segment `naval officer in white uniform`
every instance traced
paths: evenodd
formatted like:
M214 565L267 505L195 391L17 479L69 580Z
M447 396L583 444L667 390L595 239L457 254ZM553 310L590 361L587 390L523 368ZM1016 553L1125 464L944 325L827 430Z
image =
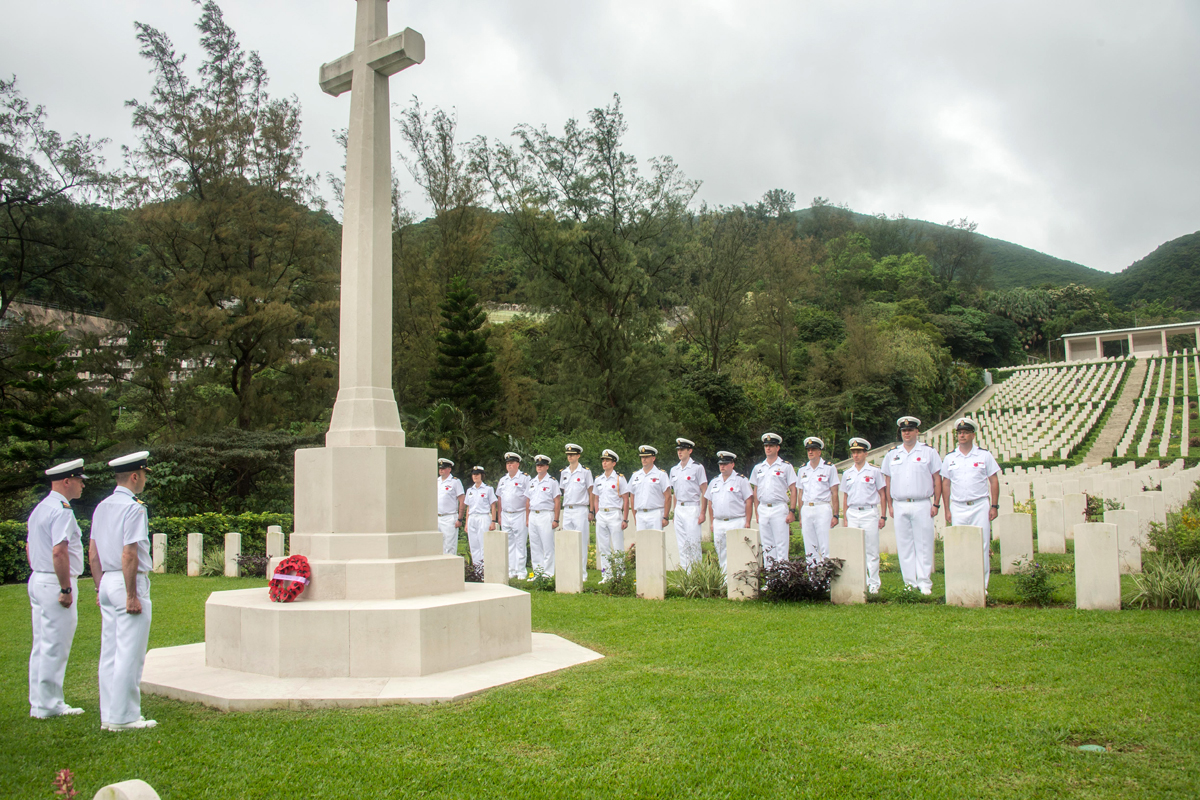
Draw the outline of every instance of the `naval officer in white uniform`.
M691 564L701 561L701 526L705 520L707 501L705 497L708 481L704 467L692 458L694 443L686 438L676 438L676 447L679 463L671 469L669 474L674 510L675 530L680 561L679 567L686 571Z
M886 524L886 493L885 478L881 471L867 461L867 454L871 446L867 440L859 437L853 437L848 441L853 463L842 472L840 484L844 505L842 526L861 528L865 533L866 576L868 593L876 594L880 590L879 563L880 530Z
M903 442L885 455L882 471L886 478L889 510L895 521L898 556L905 585L919 589L922 594L932 594L932 576L934 564L934 518L940 508L942 494L941 459L936 450L918 440L920 420L910 415L897 420Z
M623 550L624 532L628 524L627 520L630 504L630 498L627 480L615 470L620 456L612 449L604 449L601 458L602 471L596 478L593 485L593 499L596 524L596 558L601 575L601 584L611 579L611 567L609 561L611 554Z
M438 507L438 526L443 538L443 553L453 555L457 553L458 533L464 509L464 491L461 481L452 475L453 461L445 458L438 458L439 475L437 485Z
M790 525L794 520L792 509L795 502L797 476L792 464L778 457L783 438L777 434L768 432L761 438L766 459L754 467L749 477L749 482L754 488L755 513L759 523L759 532L764 564L769 561L788 561L790 546Z
M753 488L747 479L734 470L736 455L728 451L717 451L719 474L709 482L706 494L711 516L710 528L722 572L727 574L727 535L730 530L750 527L753 510Z
M947 524L976 526L982 529L982 565L986 592L990 577L991 567L990 522L998 516L999 478L1000 469L993 455L975 443L977 427L973 420L962 416L954 423L959 446L943 458L941 472L946 509L944 513Z
M577 531L581 534L581 575L586 577L588 548L590 541L590 523L592 516L593 475L590 469L580 464L580 457L583 451L580 445L568 442L564 448L569 465L560 471L559 483L562 494L561 529Z
M149 548L148 517L144 503L136 497L146 486L149 451L141 451L108 462L116 474L117 485L112 494L98 505L93 516L89 552L92 575L99 595L102 629L99 669L101 729L108 731L153 728L157 721L145 719L140 711L140 685L151 621L151 605L148 574L152 565Z
M517 453L509 451L504 454L506 474L500 478L495 489L500 506L501 527L507 538L509 573L510 578L526 579L528 533L526 520L528 501L526 495L530 480L529 476L519 470L523 458Z
M811 436L804 440L808 460L797 472L796 479L797 501L800 511L801 525L807 560L822 560L829 558L829 530L839 521L838 472L834 465L822 459L824 443L819 437Z
M44 470L50 482L50 491L28 517L27 556L32 571L27 588L32 614L32 647L29 664L29 700L31 717L41 719L83 713L83 708L69 706L64 699L63 683L77 622L78 576L83 572L83 553L80 530L70 503L80 497L85 485L84 460L76 459Z
M669 475L655 465L658 450L651 445L641 445L639 449L639 456L643 468L632 473L628 482L634 516L635 530L663 530L667 521L666 512L671 499L671 492Z

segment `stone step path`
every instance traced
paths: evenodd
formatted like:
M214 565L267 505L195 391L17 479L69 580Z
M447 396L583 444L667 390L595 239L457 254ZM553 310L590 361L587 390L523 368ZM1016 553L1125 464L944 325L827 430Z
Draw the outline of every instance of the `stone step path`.
M1111 457L1120 441L1133 414L1137 399L1140 395L1150 360L1142 358L1137 360L1126 380L1122 391L1104 429L1100 433L1084 459L1084 464L1095 465L1101 464L1104 458Z

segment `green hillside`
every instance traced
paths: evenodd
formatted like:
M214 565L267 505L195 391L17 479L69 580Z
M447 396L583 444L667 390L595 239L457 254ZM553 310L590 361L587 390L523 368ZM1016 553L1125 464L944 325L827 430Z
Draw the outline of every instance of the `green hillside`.
M1059 286L1074 283L1097 288L1108 286L1113 276L1108 273L1048 255L1017 244L980 235L984 251L991 259L993 284L996 289L1006 289L1051 283Z
M1160 300L1170 304L1178 304L1187 309L1200 311L1200 230L1162 244L1148 255L1113 277L1109 286L1110 294L1125 303L1136 300Z

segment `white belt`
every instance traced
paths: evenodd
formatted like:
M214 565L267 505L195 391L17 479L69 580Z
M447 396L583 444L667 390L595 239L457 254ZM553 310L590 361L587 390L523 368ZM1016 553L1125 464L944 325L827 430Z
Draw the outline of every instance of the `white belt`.
M569 508L587 508L587 504L568 504L564 507Z
M760 507L772 508L778 505L780 506L785 505L784 501L774 501L770 503L760 501L759 504Z
M808 506L829 506L831 502L827 501L822 502L806 502L801 505Z
M926 502L930 500L930 498L926 497L924 498L894 498L895 501L904 502Z
M451 512L439 513L438 515L439 517L452 516L456 516L458 512Z
M694 505L699 505L695 502L685 502L679 501L675 504L680 507L686 507Z
M531 513L535 514L552 513L553 509L539 510L535 510L531 509Z
M663 507L655 507L653 508L644 508L634 509L639 513L645 513L653 511L659 511L663 509Z
M490 516L490 512L485 511L483 512L470 512L470 516Z
M615 512L620 510L619 508L601 507L599 510L602 512Z
M727 517L718 517L717 520L725 522L726 521L733 521L739 518Z
M519 509L513 510L505 509L501 512L506 515L515 514L524 514L525 510L523 509Z
M851 506L850 509L858 511L875 510L875 506L869 505L862 505L860 506Z
M978 498L971 500L960 500L952 499L952 502L970 506L981 502L985 502L988 498Z

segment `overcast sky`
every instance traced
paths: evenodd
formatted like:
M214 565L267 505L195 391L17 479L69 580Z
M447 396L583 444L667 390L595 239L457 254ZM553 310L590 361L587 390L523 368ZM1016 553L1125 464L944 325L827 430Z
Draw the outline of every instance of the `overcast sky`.
M391 78L392 100L402 105L416 94L426 106L457 109L460 137L506 138L517 123L560 126L621 94L628 124L627 149L640 159L670 154L689 177L703 182L698 199L714 204L754 202L771 187L794 191L801 207L819 195L862 212L898 214L940 222L965 216L978 222L980 232L1106 271L1118 271L1164 242L1200 227L1200 1L1133 2L876 2L771 0L392 0L390 31L413 27L426 37L427 61ZM165 31L194 68L202 60L194 26L200 11L190 0L0 0L0 76L16 75L26 97L47 107L52 128L110 138L109 165L119 164L118 145L132 142L126 99L147 99L152 81L133 36L135 19ZM318 66L352 49L354 6L346 0L223 0L220 5L245 48L262 54L275 96L297 96L302 103L308 171L325 173L342 165L331 131L346 126L349 96L330 98L317 87ZM396 161L409 208L426 209L408 174Z

